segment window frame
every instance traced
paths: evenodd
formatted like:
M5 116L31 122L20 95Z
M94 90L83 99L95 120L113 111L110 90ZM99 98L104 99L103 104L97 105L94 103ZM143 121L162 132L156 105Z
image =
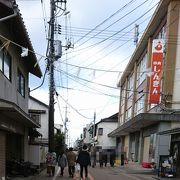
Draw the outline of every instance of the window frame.
M98 135L101 136L103 135L103 128L98 128Z
M17 90L24 98L25 96L25 78L19 69L18 68L17 77Z
M0 50L0 70L5 77L10 81L11 81L11 73L12 75L11 70L12 62L12 58L9 53L8 53L6 49L4 49L4 48Z
M29 115L36 123L41 124L41 114L32 112L30 113L29 114Z
M145 81L146 77L147 65L147 59L148 61L147 57L148 59L147 55L147 51L143 56L139 62L137 66L137 77L136 82L137 80L136 87L138 87Z
M143 95L138 99L136 100L135 105L134 111L134 115L139 115L137 114L143 113L145 104L144 102L145 98L145 95Z

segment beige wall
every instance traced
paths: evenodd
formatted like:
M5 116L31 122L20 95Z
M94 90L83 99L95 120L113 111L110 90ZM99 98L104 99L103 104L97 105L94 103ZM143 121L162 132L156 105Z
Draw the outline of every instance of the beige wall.
M172 101L173 92L174 86L175 81L174 80L176 61L176 55L178 54L177 49L178 51L177 45L178 43L177 38L173 38L172 40L172 37L179 37L177 36L179 24L179 8L180 2L178 1L172 1L168 7L167 24L167 33L168 37L166 47L166 53L164 67L163 86L163 93L168 96L166 97L167 101ZM171 107L171 104L167 104L166 106Z
M149 151L150 141L150 137L148 136L149 137L144 137L144 142L143 155L143 161L145 162L149 162Z
M125 135L124 146L124 150L126 153L127 158L129 159L129 152L128 154L129 150L129 135L127 135L126 137Z
M175 109L180 109L180 93L179 95L180 89L180 43L179 45L180 37L180 18L178 20L178 35L176 36L177 38L177 45L176 58L174 60L176 61L175 66L175 75L174 80L173 95L172 100L174 103L173 105L172 103L172 108ZM180 11L178 15L179 15L179 18L180 16ZM180 3L178 7L180 8Z

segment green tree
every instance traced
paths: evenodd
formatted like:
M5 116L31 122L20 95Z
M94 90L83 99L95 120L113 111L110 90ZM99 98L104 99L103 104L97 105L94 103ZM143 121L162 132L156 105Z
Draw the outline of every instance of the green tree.
M58 157L60 153L64 150L65 146L65 141L63 140L65 140L64 136L64 132L63 134L60 130L57 130L57 132L54 137L55 145L55 150L57 157Z

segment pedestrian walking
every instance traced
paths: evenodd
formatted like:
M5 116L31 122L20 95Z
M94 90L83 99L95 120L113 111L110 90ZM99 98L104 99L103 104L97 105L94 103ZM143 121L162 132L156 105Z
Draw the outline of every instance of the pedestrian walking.
M80 165L80 174L81 180L83 179L83 169L85 169L85 177L87 180L88 174L88 165L92 164L91 163L90 159L90 155L88 151L87 150L87 146L85 145L83 145L83 147L79 154L77 159L77 163L81 164Z
M76 155L73 151L73 148L69 148L69 152L68 150L67 154L68 168L69 176L73 178L74 177L75 169Z
M107 153L105 151L103 154L103 161L106 168L107 165Z
M48 172L49 176L54 176L55 172L56 160L56 153L51 151L49 151L46 156L47 170L47 174Z
M110 155L110 163L111 167L114 167L115 159L115 155L113 151Z
M58 159L58 165L61 169L60 175L63 176L64 172L64 169L67 165L67 158L64 152L65 151L62 151L59 156Z
M101 169L103 166L103 154L101 150L99 153L99 162Z

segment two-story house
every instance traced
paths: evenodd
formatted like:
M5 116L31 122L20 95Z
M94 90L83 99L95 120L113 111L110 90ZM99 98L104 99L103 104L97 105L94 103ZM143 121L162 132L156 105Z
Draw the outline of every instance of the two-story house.
M175 152L171 145L173 142L180 149L179 133L174 139L171 139L171 133L175 133L174 129L180 127L180 72L180 47L179 43L180 31L180 0L161 0L134 52L131 57L129 62L119 82L120 92L120 97L118 121L118 128L109 134L110 137L116 137L118 142L117 147L120 153L130 160L140 162L155 162L158 167L159 156L168 155L175 157ZM176 154L176 158L174 161L177 168L177 173L180 173L180 154Z
M29 72L36 76L41 78L41 71L39 66L31 43L24 24L21 15L18 10L15 1L9 0L0 0L0 148L0 179L6 176L6 162L14 158L19 160L20 159L28 160L28 151L26 151L28 144L28 135L30 127L39 127L39 124L29 117L28 112L29 86L28 88L29 80ZM29 50L28 56L24 57L21 57L22 47L28 48Z
M96 152L97 160L99 159L99 153L107 154L108 162L110 158L110 155L115 155L116 151L116 138L114 137L109 137L108 134L117 128L118 120L118 113L115 114L107 118L102 119L98 122L95 125L95 130L96 130L94 139Z
M49 132L48 120L49 106L35 98L31 96L29 98L29 113L30 117L36 121L41 126L38 128L31 128L29 133L31 133L31 135L29 139L29 161L33 163L35 165L41 168L45 164L46 160L46 155L48 151L48 130Z

